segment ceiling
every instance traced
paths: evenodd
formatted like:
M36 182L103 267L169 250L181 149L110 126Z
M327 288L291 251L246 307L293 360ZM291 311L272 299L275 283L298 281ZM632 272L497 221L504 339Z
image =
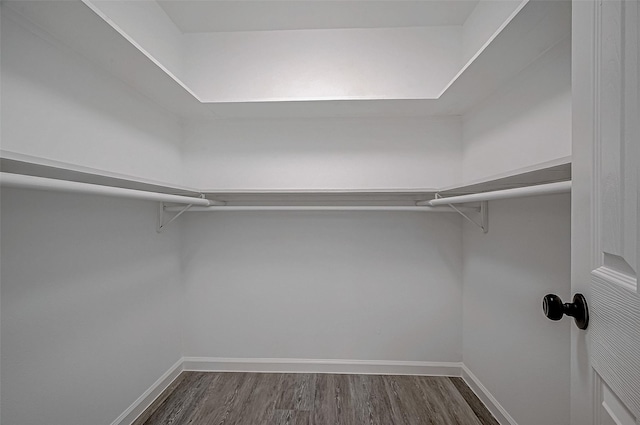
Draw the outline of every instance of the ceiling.
M259 1L237 0L233 1L205 0L157 0L160 5L175 24L184 33L286 30L319 29L404 27L427 26L462 25L473 10L479 0L435 0L407 1L403 0L377 1L361 0L357 1L337 0L310 1L304 0L278 1L265 0Z

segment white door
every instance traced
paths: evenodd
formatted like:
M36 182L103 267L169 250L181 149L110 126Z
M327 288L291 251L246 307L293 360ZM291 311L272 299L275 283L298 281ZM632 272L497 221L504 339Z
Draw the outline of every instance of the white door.
M584 293L589 303L590 323L586 331L572 330L572 404L571 409L572 425L640 425L640 296L637 283L640 237L639 222L640 102L639 81L640 12L637 0L575 0L573 4L573 158L574 162L572 208L572 291Z

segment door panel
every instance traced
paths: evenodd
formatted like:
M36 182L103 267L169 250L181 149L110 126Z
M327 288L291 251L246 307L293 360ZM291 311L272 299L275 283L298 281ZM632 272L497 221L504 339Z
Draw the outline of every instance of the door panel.
M597 379L596 398L597 396L596 411L597 425L635 425L636 421L632 414L624 405L616 395L601 379Z
M594 159L592 199L592 239L595 256L591 276L591 363L597 374L594 394L595 418L603 424L636 424L640 415L640 299L637 282L639 233L638 228L638 168L640 136L639 125L640 117L638 79L638 0L605 0L597 3L595 25Z
M591 362L598 374L638 417L640 409L640 341L638 337L640 330L640 304L636 293L632 293L629 289L616 282L614 278L602 278L594 272L594 276L592 280L592 318L591 323L592 355Z
M598 104L599 116L598 126L600 131L596 133L596 148L599 153L599 186L596 198L600 203L600 214L601 237L599 242L604 256L604 266L634 276L637 270L637 199L635 151L638 144L637 75L637 50L634 42L637 38L637 21L637 1L631 0L624 1L606 0L600 6L600 59Z

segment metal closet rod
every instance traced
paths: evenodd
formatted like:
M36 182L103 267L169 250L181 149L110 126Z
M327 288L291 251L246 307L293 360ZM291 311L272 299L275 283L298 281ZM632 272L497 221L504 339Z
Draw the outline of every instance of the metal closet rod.
M215 203L206 199L186 196L168 194L100 185L32 176L2 172L0 175L0 185L4 187L10 187L54 191L58 191L87 194L92 194L125 198L145 200L201 206L209 206Z
M380 211L403 212L428 212L449 213L456 212L448 207L414 206L262 206L258 205L252 206L232 206L191 207L187 212L214 212L237 211ZM178 212L182 210L182 207L175 207L167 206L164 211L171 212ZM465 212L478 212L478 208L466 208L457 208Z
M433 207L454 204L495 200L522 197L526 197L561 193L570 192L572 185L570 180L561 182L531 186L502 190L465 195L439 198L429 201L421 201L416 203L416 205L424 205Z

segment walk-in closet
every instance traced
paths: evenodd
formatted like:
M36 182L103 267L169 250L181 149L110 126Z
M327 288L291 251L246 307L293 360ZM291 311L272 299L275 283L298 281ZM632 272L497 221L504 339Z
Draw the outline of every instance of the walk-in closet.
M640 306L636 283L638 232L637 176L638 98L638 1L486 0L378 1L2 0L1 9L0 422L5 425L315 424L571 425L640 424L640 327ZM606 292L597 279L620 282L626 292ZM599 210L604 218L598 232L589 233ZM620 142L592 149L598 138Z

